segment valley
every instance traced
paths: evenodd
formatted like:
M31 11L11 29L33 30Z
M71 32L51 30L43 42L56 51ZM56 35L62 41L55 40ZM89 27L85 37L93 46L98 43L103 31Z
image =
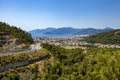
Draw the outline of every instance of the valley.
M0 0L0 80L120 80L120 0Z
M73 35L48 37L44 36L45 37L33 37L28 33L17 28L9 25L5 23L1 23L1 26L6 26L4 27L0 27L1 28L0 35L0 80L93 80L91 79L98 80L100 79L105 80L119 80L120 78L120 67L119 63L120 59L120 44L119 39L120 35L119 34L120 30L119 29L113 30L107 31L109 32L104 32L92 35ZM20 35L19 37L16 35ZM19 32L16 34L14 33ZM52 30L54 29L49 29Z
M95 42L97 43L92 43L88 41L88 43L86 39L90 39L89 38L88 36L80 36L76 35L78 36L68 36L64 37L66 36L62 37L54 37L48 38L50 37L38 38L34 38L35 42L42 43L46 43L53 44L57 46L66 47L98 47L101 48L99 47L103 48L101 47L110 48L120 48L120 44L113 44L109 43L107 44L99 43ZM94 41L96 39L95 37ZM118 39L120 38L115 38Z

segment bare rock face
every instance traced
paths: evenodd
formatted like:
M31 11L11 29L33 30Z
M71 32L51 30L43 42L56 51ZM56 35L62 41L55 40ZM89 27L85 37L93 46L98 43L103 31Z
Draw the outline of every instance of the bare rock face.
M6 42L11 38L9 37L10 35L4 32L0 32L0 49L2 49L6 44Z
M40 43L36 43L36 44L31 45L31 51L38 50L42 49L41 48Z
M17 28L17 27L12 25L11 27L9 24L8 24L4 22L0 22L0 51L3 50L13 50L14 49L15 51L16 47L18 49L22 49L29 48L30 45L34 43L34 41L31 35L27 32L19 28Z
M2 31L2 34L0 31L0 48L1 52L3 50L11 50L22 49L24 45L21 45L23 44L19 42L19 40L18 42L16 38L13 38L9 35L5 33L5 35Z

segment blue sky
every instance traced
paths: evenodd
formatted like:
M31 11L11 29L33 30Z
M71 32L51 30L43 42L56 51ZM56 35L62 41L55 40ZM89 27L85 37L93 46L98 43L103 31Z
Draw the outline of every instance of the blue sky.
M120 28L120 0L0 0L0 21L8 23L12 25L18 26L27 31L32 30L37 28L42 29L49 27L56 27L54 28L63 27L67 27L82 28L86 28L90 27L97 28L102 28L109 27L116 28Z

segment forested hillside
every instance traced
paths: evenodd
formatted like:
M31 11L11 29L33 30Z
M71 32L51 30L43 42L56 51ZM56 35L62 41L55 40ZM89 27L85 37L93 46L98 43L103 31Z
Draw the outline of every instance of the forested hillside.
M66 49L58 46L47 44L42 44L43 49L45 52L46 53L50 53L51 57L50 59L45 60L38 62L40 63L35 63L32 65L25 67L21 67L13 69L11 69L2 73L0 73L0 80L120 80L120 49L114 48L89 48L85 50L79 48L73 49ZM36 58L36 57L41 55L38 50L38 53L32 53L28 56L27 54L18 54L16 57L11 55L7 55L11 58L8 59L4 59L8 56L4 56L0 58L1 60L1 65L4 65L10 62L14 62L23 60L27 60ZM8 60L10 59L10 61ZM5 63L2 63L3 62Z
M16 39L16 42L27 44L29 44L33 43L33 40L30 34L26 32L21 29L16 27L17 26L10 26L9 24L2 22L0 22L0 40L4 40L7 39L6 36L9 36L9 38Z
M89 37L85 39L86 41L92 43L96 43L109 44L120 44L120 29L116 29L118 30L114 30L109 32L102 33L95 35Z
M12 54L7 54L2 56L1 54L0 57L0 80L35 80L33 79L37 76L35 75L39 75L38 67L39 66L35 63L40 61L46 59L45 56L46 54L47 56L46 52L45 52L42 50L38 51L30 52L26 53ZM33 63L35 64L32 64ZM18 66L20 67L17 67Z
M50 51L52 56L53 56L51 61L47 63L45 63L43 70L43 74L41 74L39 78L35 79L38 80L119 80L120 78L120 63L119 65L120 57L120 49L104 48L91 48L87 49L87 52L83 52L85 51L81 49L65 49L61 47L56 46L47 44L42 44L43 47Z

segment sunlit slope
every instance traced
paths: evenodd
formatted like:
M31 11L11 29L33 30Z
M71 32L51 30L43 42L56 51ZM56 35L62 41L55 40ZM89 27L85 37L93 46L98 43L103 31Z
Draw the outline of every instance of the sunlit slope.
M2 22L0 22L0 47L4 47L5 45L8 46L12 47L18 45L22 45L20 44L24 45L22 44L27 45L34 43L33 42L33 40L30 34L26 32L21 29L16 27L17 26L10 26L9 24Z
M118 30L114 30L109 32L102 33L95 35L89 37L85 39L86 41L92 43L96 43L109 44L120 44L120 29L116 29Z

